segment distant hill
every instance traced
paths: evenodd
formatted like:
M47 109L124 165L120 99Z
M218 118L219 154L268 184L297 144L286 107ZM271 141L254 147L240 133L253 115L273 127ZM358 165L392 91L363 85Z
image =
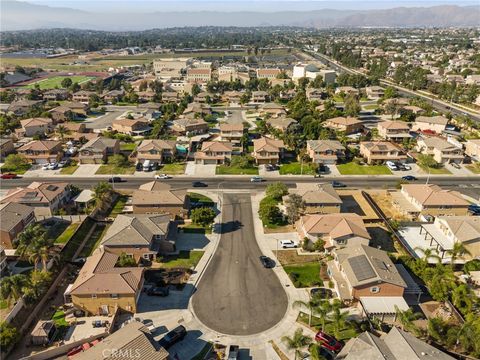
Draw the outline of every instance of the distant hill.
M219 11L147 12L131 13L107 13L91 12L62 7L47 6L12 0L1 1L1 30L6 31L57 28L71 28L101 30L142 30L156 28L191 26L295 26L325 28L323 27L436 27L459 26L480 26L480 6L468 6L444 5L429 7L402 7L380 10L347 10L321 9L313 11L280 11L276 12L242 11L225 12ZM112 10L115 10L115 2L111 2Z

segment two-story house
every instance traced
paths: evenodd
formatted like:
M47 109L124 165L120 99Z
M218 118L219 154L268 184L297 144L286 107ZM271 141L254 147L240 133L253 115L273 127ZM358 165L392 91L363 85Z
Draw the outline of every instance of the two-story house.
M455 146L449 142L444 139L437 137L419 137L417 140L416 150L420 153L433 156L434 160L439 164L454 163L462 163L464 159L464 155L462 149Z
M470 139L466 141L465 146L465 154L477 160L478 161L480 161L480 139Z
M57 162L62 158L63 154L62 144L60 141L44 140L33 140L17 149L18 153L25 156L31 164L44 164L48 163Z
M265 121L267 125L276 130L281 132L285 132L291 126L298 123L297 122L297 121L291 118L286 117L284 116L280 116L282 117L273 118L269 118Z
M92 91L81 90L76 92L72 95L72 99L74 102L78 102L88 104L91 96L95 95L97 94L93 91Z
M408 123L401 121L384 121L379 123L377 127L378 131L378 135L388 141L401 142L405 139L411 138L411 135L409 133L410 129Z
M153 181L140 185L138 190L135 190L132 195L132 205L134 214L169 214L172 219L179 218L184 218L188 214L189 204L189 198L188 198L186 189L172 189L170 185L160 181Z
M43 99L49 101L62 101L68 99L69 95L69 91L65 89L52 89L45 91L43 94Z
M286 115L286 111L285 109L282 105L274 103L266 103L261 106L260 111L260 115L263 116L268 116L274 118L275 118Z
M176 153L176 146L175 141L168 140L154 139L148 139L142 141L138 146L136 150L136 156L137 162L143 163L147 160L161 164L166 161L174 160Z
M407 157L403 150L396 146L390 142L382 141L372 141L368 142L360 142L360 155L365 159L368 164L374 164L383 163L387 161L402 162L406 161Z
M176 134L181 135L194 135L203 134L207 132L209 128L208 123L201 118L184 118L180 119L177 119L172 122L171 130Z
M264 91L253 91L251 97L251 102L254 103L264 103L269 99L269 95L268 92Z
M232 124L224 123L219 125L220 131L220 141L227 142L231 143L233 147L240 148L242 144L241 144L244 133L244 128L243 124Z
M345 153L346 149L339 141L335 140L308 140L307 143L307 148L306 148L308 156L311 158L313 163L322 164L336 164L340 160L345 159Z
M13 140L9 138L0 138L0 158L3 163L3 159L10 154L14 153L15 151Z
M363 122L354 117L335 117L337 118L332 118L325 121L324 126L333 130L338 131L344 132L346 134L351 134L360 132L363 128Z
M265 137L253 140L254 150L252 154L255 160L258 165L263 164L278 164L283 157L283 153L285 148L284 142L281 140L277 140Z
M53 130L54 124L52 119L46 118L31 118L27 119L20 120L21 129L17 129L16 132L17 136L26 137L32 137L36 135L40 135L41 136L45 135L49 133Z
M150 132L151 128L148 121L143 119L136 119L121 118L115 119L112 123L112 130L121 133L134 136L144 135Z
M115 139L108 138L102 137L98 137L90 140L80 148L79 153L79 162L82 164L99 164L106 163L110 155L114 155L119 153L120 147L119 140Z
M198 164L224 164L229 163L232 155L233 145L228 142L207 141L202 143L201 149L195 153L195 162Z
M365 90L366 94L369 99L377 100L383 97L384 95L385 89L379 86L368 86L370 87L366 87Z
M19 203L11 202L0 203L0 246L6 249L14 249L13 243L17 238L18 234L22 232L28 225L35 221L34 209L32 207Z
M313 101L315 100L320 101L326 96L325 92L321 89L313 88L308 88L306 91L306 96L309 101Z
M309 214L315 214L319 213L323 214L334 213L340 213L342 204L343 202L331 184L323 183L324 184L310 183L298 183L296 188L289 190L289 194L296 194L302 197L305 208L304 213ZM287 201L288 195L283 197L284 204Z
M445 131L446 127L449 122L449 119L443 116L435 116L431 117L423 116L418 116L415 120L414 124L412 126L412 130L422 132L422 131L427 132L432 132L440 134Z
M94 252L86 261L75 281L67 290L65 294L71 297L74 306L92 315L113 315L119 309L133 314L137 312L137 305L144 283L144 267L116 267L119 256L102 247L95 250Z

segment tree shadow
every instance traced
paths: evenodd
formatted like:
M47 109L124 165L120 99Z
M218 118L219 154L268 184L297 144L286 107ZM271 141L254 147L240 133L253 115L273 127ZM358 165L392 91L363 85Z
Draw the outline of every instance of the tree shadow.
M221 223L219 227L219 233L222 234L233 232L240 229L243 225L240 221L236 220L235 220L224 223Z

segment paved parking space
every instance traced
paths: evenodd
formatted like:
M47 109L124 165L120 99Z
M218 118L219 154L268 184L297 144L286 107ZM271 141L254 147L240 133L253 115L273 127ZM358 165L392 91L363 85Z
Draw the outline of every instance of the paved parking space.
M216 165L210 164L206 165L200 164L195 164L193 161L192 163L188 162L187 164L187 168L185 173L188 175L192 175L200 177L204 176L207 177L215 176L216 172ZM188 174L187 172L188 169Z
M461 176L471 176L472 174L472 172L467 169L464 164L459 165L460 167L461 168L457 168L451 165L451 164L447 164L446 163L445 168L449 171L454 175Z
M100 168L101 164L81 164L78 168L73 174L72 176L79 177L90 177L95 175L96 171Z
M266 177L276 177L280 176L279 171L280 170L267 171L265 167L265 165L259 165L259 176Z
M104 129L112 125L113 121L118 117L124 113L124 111L111 111L113 112L108 112L104 115L94 118L89 118L84 121L85 125L86 125L87 129L91 129L95 130Z
M42 170L41 165L35 165L27 171L25 173L22 177L45 177L53 175L57 175L60 174L61 169L59 168L55 170Z

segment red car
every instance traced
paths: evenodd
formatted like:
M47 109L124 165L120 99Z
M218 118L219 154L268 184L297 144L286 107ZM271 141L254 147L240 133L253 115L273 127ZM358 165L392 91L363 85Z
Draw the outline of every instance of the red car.
M332 336L329 335L321 331L320 331L315 335L315 340L321 344L321 346L322 346L331 351L338 352L342 349L343 345L343 344Z
M17 174L13 173L5 173L0 176L1 179L13 179L17 178Z

